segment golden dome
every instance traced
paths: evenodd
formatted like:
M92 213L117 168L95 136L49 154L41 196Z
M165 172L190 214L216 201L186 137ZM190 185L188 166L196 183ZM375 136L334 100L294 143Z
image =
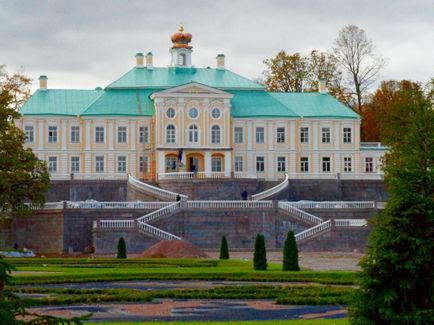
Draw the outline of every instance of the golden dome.
M184 32L184 27L181 23L180 25L177 32L176 32L171 36L171 40L173 44L172 48L186 48L191 49L192 47L188 45L190 43L192 39L192 35L189 33Z

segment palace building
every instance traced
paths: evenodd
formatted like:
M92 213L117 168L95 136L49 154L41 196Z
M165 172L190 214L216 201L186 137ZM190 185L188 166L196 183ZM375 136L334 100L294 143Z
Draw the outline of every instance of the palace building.
M136 66L106 87L92 90L60 89L48 89L46 76L39 76L40 87L21 109L22 118L17 122L26 135L26 146L46 161L53 180L73 179L112 179L123 178L129 173L135 177L147 180L188 178L257 178L271 180L282 178L286 172L290 178L336 178L359 179L380 178L379 160L386 149L378 144L360 143L360 116L327 93L325 81L321 79L318 93L269 93L265 87L226 69L224 54L217 55L215 68L193 66L191 36L182 26L171 36L170 63L169 67L154 67L152 53L136 53Z

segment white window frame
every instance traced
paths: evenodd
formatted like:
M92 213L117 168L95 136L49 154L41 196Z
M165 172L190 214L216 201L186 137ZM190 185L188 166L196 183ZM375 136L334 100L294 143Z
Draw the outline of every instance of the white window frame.
M343 130L343 143L348 143L346 144L352 143L352 128L350 127L344 127Z
M175 125L171 124L170 124L166 126L165 131L165 143L168 144L176 144L176 129Z
M264 144L265 142L265 127L261 126L257 126L259 127L255 127L255 142L258 144Z
M74 125L70 127L70 143L80 143L80 126Z
M73 173L79 173L80 171L80 156L71 156L70 159L70 172Z
M25 133L25 142L28 143L33 143L34 141L34 126L32 125L25 125L24 129Z
M286 157L284 156L278 156L277 159L277 172L286 172Z
M300 157L300 173L309 173L309 157L305 156L301 156L303 157Z
M95 173L104 173L105 169L105 157L103 156L97 155L99 156L95 156Z
M166 113L166 117L170 119L174 119L176 116L176 111L173 107L169 107L168 109L167 107Z
M146 155L139 157L139 171L141 172L145 172L149 171L149 157Z
M100 125L98 126L99 125L95 126L95 143L97 144L101 144L105 143L105 127Z
M139 129L139 143L149 143L149 130L148 126L140 126Z
M239 144L245 143L244 142L244 128L242 127L236 126L238 127L234 127L234 143Z
M121 144L126 144L127 142L128 133L128 129L127 126L118 126L117 129L117 142Z
M126 173L127 171L127 162L128 160L126 155L118 155L117 158L117 172L120 173Z
M343 172L347 173L351 173L353 172L352 163L352 157L350 156L345 156L347 157L343 157L344 164L344 168Z
M222 115L221 110L218 108L216 107L212 109L211 113L211 117L216 120L220 119L220 118ZM213 113L217 112L217 117L216 115L215 117L216 114Z
M374 171L374 158L372 157L365 157L364 160L364 169L365 173L373 173ZM370 161L367 160L369 159Z
M305 126L301 126L303 127L300 127L300 143L305 143L305 144L309 143L309 127Z
M323 173L330 173L331 171L331 157L329 156L323 156L321 160L321 169ZM324 167L328 166L327 167L327 168Z
M215 156L211 158L211 171L214 172L220 172L224 171L221 169L223 168L222 157Z
M282 144L282 143L286 143L286 128L284 127L277 127L276 130L276 142Z
M234 159L234 171L237 172L242 172L244 171L243 160L243 156L235 156Z
M327 144L331 143L331 128L329 127L322 127L321 132L321 140L323 144Z
M261 173L265 172L265 157L263 156L256 156L255 163L256 161L256 171L257 173Z
M57 143L58 137L58 127L55 125L49 125L48 128L48 143Z
M198 144L199 142L199 127L195 124L191 124L188 128L188 142L191 144Z
M58 169L58 161L57 156L48 156L48 171L51 173L57 173Z
M211 144L221 144L221 128L220 126L215 124L211 128Z

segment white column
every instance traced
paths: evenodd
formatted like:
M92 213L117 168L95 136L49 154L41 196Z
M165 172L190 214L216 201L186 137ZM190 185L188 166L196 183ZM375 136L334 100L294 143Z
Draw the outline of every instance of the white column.
M67 120L61 120L60 123L60 127L61 147L61 152L59 164L59 169L60 173L64 175L68 173L68 163L67 158L68 160L67 151L67 143L68 135L67 124Z
M290 150L295 150L295 140L297 137L295 127L295 121L290 121L289 135L290 145Z
M225 176L229 177L231 176L232 166L231 152L229 151L225 151L224 157L225 175Z
M44 136L45 132L45 121L43 120L38 120L38 150L44 150L44 145L45 141Z
M341 130L341 126L339 122L335 122L333 125L334 129L334 140L333 138L335 151L334 160L334 172L336 173L340 173L341 171L341 156L340 149L341 147L340 142L341 142L340 138Z
M131 151L135 151L136 149L137 133L136 126L136 121L130 121L129 136L130 145L130 149Z
M92 173L92 169L91 152L90 153L91 147L91 121L89 120L85 120L85 149L84 160L83 171L81 172L88 174Z
M138 175L137 174L137 156L136 152L132 152L127 158L129 166L129 168L127 168L127 172L128 172L134 176Z
M253 122L249 121L247 125L247 131L246 135L247 141L247 148L248 150L252 150L253 148L253 135L254 137L253 130Z
M268 156L268 161L265 161L266 165L266 168L268 172L267 178L274 179L275 177L275 173L277 161L276 163L277 156L276 158L273 151L270 151L267 156Z
M212 171L211 164L211 153L210 151L206 151L205 154L205 173L206 177L210 177L211 175L211 169ZM226 159L226 156L225 157Z
M274 150L274 139L273 135L274 131L274 124L273 122L269 122L267 123L268 135L266 140L268 141L268 149L270 150Z
M252 151L249 151L247 154L247 163L246 161L247 170L246 170L249 175L256 175L256 171L254 166L255 166L254 156Z
M165 155L164 151L158 151L158 155L157 153L158 159L158 173L165 173Z
M114 149L114 122L113 120L109 120L108 123L108 128L107 135L108 139L107 139L108 144L108 148L110 151Z

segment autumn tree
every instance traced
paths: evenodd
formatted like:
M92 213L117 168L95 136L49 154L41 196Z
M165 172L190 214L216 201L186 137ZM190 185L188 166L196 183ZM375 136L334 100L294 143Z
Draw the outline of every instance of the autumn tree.
M362 264L362 275L359 292L350 310L352 324L434 324L434 242L433 238L434 226L434 92L424 91L421 85L407 81L383 83L382 98L385 109L379 113L378 123L382 142L390 148L384 159L385 182L387 186L390 198L385 208L375 220L374 227L370 237L368 250Z
M6 66L0 64L0 85L2 89L8 92L11 98L10 99L9 106L14 109L17 110L25 103L30 96L30 91L29 87L31 84L31 79L19 72L16 72L12 74L9 74L6 69Z
M19 211L24 209L23 203L30 202L37 206L44 204L45 200L44 194L47 190L49 185L49 176L45 162L39 160L31 150L23 148L25 137L24 133L14 124L14 120L20 116L11 103L12 98L7 90L0 85L0 152L1 156L0 163L0 213L10 211Z
M373 43L366 35L364 30L354 25L346 25L340 32L334 44L333 51L334 55L343 71L346 72L348 93L350 99L352 100L347 103L357 112L362 114L364 101L370 86L378 79L380 71L385 67L385 59L377 52Z

